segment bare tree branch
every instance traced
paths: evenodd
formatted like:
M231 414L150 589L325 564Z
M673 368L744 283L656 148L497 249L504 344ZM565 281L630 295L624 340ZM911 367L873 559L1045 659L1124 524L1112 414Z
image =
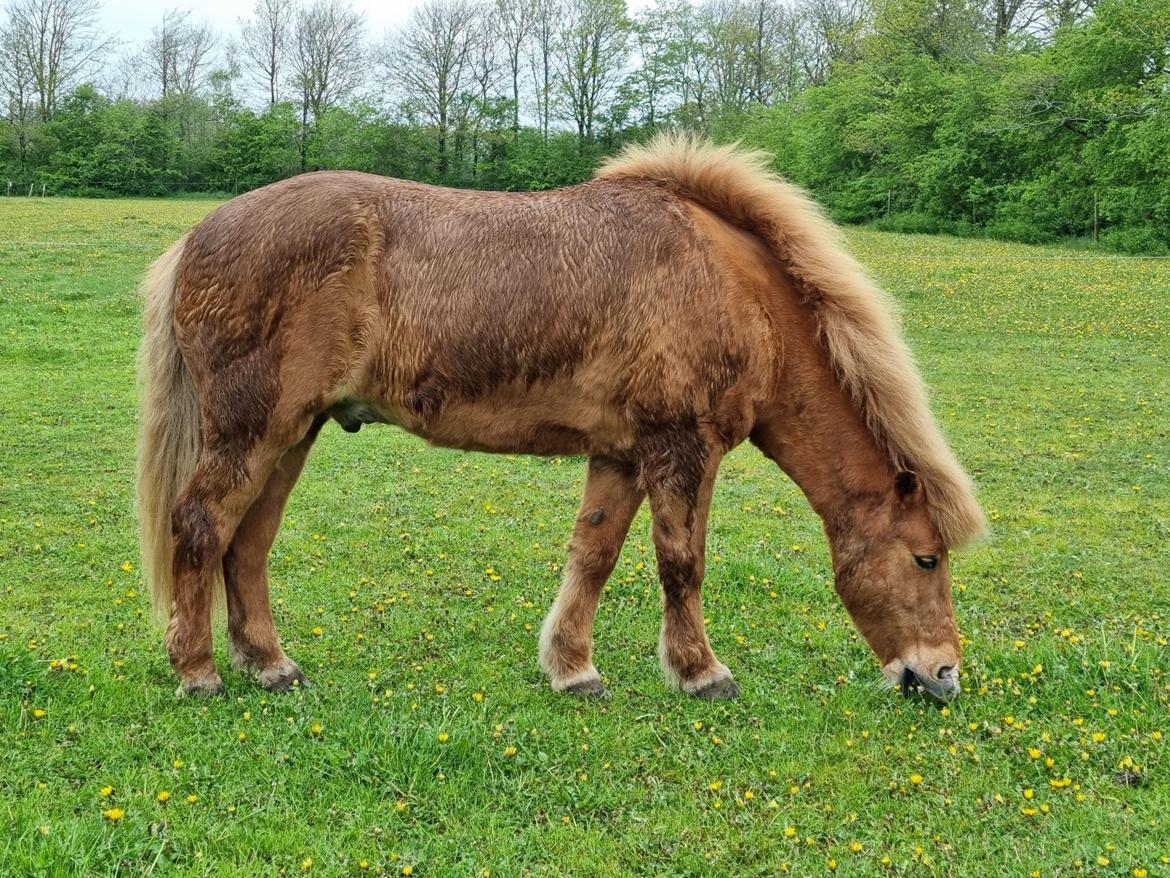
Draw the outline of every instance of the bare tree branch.
M94 70L101 57L111 45L111 40L103 36L98 26L99 5L96 0L12 0L8 5L7 43L6 50L20 56L19 62L32 77L39 119L46 122L52 119L61 96Z
M269 106L275 105L278 100L282 74L288 59L295 12L292 0L257 0L253 13L253 17L240 23L240 47L243 55L252 66L252 77L267 90Z
M187 95L196 93L206 82L213 59L216 39L211 27L207 23L193 24L189 19L190 12L173 10L166 12L160 25L154 28L144 50L143 61L148 73L156 84L160 96L165 98L173 94Z
M384 60L393 79L402 89L408 106L436 128L439 173L444 176L449 168L448 139L456 121L458 96L472 77L473 53L485 39L483 24L485 9L469 0L431 0L414 10L406 27L388 46Z

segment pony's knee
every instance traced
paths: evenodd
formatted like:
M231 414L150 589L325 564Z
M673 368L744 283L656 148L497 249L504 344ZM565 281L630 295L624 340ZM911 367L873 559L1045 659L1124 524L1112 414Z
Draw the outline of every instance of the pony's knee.
M573 573L588 580L603 579L608 576L617 562L621 549L621 544L616 540L603 537L573 540L570 546L570 556Z

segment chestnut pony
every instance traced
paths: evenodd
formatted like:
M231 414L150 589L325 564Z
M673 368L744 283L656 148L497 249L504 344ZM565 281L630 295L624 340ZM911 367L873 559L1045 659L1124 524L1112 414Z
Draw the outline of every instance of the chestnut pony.
M561 588L540 636L540 662L558 692L604 693L590 650L596 605L636 511L648 497L663 597L660 657L668 678L693 696L732 697L739 689L706 637L700 596L707 517L720 460L747 438L797 482L825 523L839 595L892 683L915 681L943 700L957 694L960 647L950 596L947 551L981 535L983 514L929 412L923 387L884 298L842 247L834 230L805 195L766 170L766 157L674 136L625 150L588 183L556 191L518 194L451 190L350 172L305 174L243 195L219 207L154 263L145 282L144 396L139 444L138 502L144 566L157 610L169 620L165 642L183 694L223 690L212 654L212 593L221 577L226 591L231 660L272 690L304 680L282 647L271 616L266 563L286 501L317 435L329 418L351 431L370 421L395 424L440 446L484 451L588 456L587 479Z

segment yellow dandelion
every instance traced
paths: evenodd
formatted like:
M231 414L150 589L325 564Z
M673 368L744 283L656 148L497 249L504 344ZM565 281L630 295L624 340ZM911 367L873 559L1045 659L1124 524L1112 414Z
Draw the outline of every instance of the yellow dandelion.
M310 727L311 734L315 736L320 736L323 732L323 724L319 722L313 722Z
M124 809L117 807L116 807L101 811L103 817L113 823L120 821L124 816Z
M449 734L445 732L440 732L437 736L437 740L441 743L446 743L449 739Z
M189 794L186 798L187 804L196 804L199 800L198 794Z
M157 793L156 799L160 803L165 803L170 800L171 793L167 790L162 790Z
M401 873L405 876L409 876L413 874L413 867L408 864L402 866Z
M32 712L32 716L36 719L42 719L46 714L46 710L39 708L35 708Z
M100 790L99 793L101 797L106 798L110 797L113 793L114 789L111 785L107 785Z
M923 781L923 777L917 773L912 773L909 778L911 784L916 785L920 785Z
M504 749L503 753L505 757L510 758L515 756L517 752L517 747L509 745Z

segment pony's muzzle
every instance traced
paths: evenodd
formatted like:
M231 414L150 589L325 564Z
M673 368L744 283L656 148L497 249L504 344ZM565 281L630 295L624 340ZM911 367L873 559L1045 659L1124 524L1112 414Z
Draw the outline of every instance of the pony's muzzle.
M951 701L961 693L958 667L954 665L940 666L931 673L924 673L912 666L899 660L894 660L882 670L890 682L899 688L904 696L909 696L919 690L924 691L937 700L944 703Z

